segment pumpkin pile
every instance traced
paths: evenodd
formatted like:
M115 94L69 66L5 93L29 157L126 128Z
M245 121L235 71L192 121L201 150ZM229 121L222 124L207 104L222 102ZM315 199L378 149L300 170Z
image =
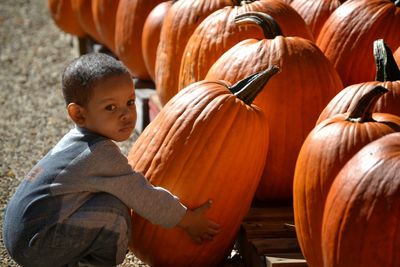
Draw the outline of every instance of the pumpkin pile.
M220 266L232 248L238 229L253 200L274 204L292 200L298 241L308 265L314 267L400 266L400 160L400 1L378 0L148 0L48 0L49 11L56 25L65 32L80 38L88 37L105 46L128 67L134 79L153 81L162 109L140 135L128 155L129 162L135 170L144 174L152 184L166 188L191 209L211 198L214 203L207 216L221 225L221 232L213 241L200 245L195 244L179 229L166 229L153 225L133 212L131 251L150 266Z

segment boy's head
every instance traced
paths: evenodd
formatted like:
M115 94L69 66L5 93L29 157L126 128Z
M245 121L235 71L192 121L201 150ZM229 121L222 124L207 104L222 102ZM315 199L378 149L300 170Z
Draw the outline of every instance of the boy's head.
M128 69L119 61L109 55L101 53L90 53L81 56L73 60L65 69L62 75L62 90L67 107L71 103L76 103L82 106L86 106L89 100L95 86L97 84L105 80L110 77L122 75L130 76Z
M122 141L128 139L133 130L136 122L136 113L134 87L130 73L124 65L113 57L100 53L91 53L82 56L72 61L65 69L62 76L62 87L64 98L66 102L68 114L75 123L84 128L117 141Z

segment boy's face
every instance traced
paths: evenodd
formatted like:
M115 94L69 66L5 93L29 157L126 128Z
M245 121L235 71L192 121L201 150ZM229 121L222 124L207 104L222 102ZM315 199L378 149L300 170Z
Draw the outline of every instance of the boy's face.
M136 116L135 95L133 81L129 75L122 75L108 78L104 81L99 82L93 89L93 93L86 108L83 108L84 116L84 121L81 126L91 131L109 138L116 141L123 141L128 139L135 128L136 120Z

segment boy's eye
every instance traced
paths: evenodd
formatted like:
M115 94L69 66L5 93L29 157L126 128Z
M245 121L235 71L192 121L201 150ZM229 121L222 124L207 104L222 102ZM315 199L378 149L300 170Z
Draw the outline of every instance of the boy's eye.
M108 105L104 108L109 111L114 111L116 108L116 106L114 105Z
M135 105L135 101L136 100L132 99L128 101L127 104L129 106Z

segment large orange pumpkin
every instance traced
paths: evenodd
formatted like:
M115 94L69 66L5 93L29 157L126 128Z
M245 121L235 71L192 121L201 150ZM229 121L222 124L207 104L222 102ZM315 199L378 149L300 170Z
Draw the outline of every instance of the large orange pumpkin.
M282 72L268 83L267 88L255 99L255 103L265 112L270 125L270 144L263 176L257 192L257 198L263 200L291 199L294 170L298 153L307 135L313 128L320 113L332 97L343 87L338 75L330 62L313 42L299 37L285 37L281 35L279 27L271 17L259 12L248 12L238 17L238 23L257 23L264 28L265 35L263 39L249 39L241 42L233 47L221 56L209 70L206 79L220 79L235 82L250 74L263 69L270 65L276 65L280 67Z
M321 113L317 123L322 121L327 118L339 113L344 113L349 111L349 109L353 108L358 99L372 86L380 85L390 90L389 93L385 94L382 98L380 98L375 108L375 111L380 112L391 113L400 116L400 71L394 59L390 49L384 42L382 39L374 41L374 55L376 63L376 81L371 81L352 85L345 88L334 97Z
M340 170L354 154L367 144L383 136L400 130L400 117L384 113L372 113L375 107L376 102L383 93L387 93L387 89L381 86L373 87L369 86L369 91L358 100L350 113L338 114L318 124L308 136L300 151L296 165L293 190L294 206L294 215L297 235L301 249L310 267L324 266L321 245L321 233L325 202L332 183Z
M325 22L337 7L339 7L344 0L312 0L314 1L306 0L293 0L290 4L302 17L310 28L313 34L314 38L317 38L322 27Z
M85 36L85 32L81 26L72 8L71 0L48 0L47 2L49 11L52 18L56 25L63 31L70 34L81 37Z
M155 73L155 82L158 96L162 105L164 105L175 95L178 90L179 73L182 55L188 40L195 29L209 14L227 5L231 5L233 0L185 0L183 1L178 1L172 5L166 16L161 30L160 41L157 52L157 57Z
M168 10L171 6L176 0L170 1L163 2L157 5L149 14L146 19L143 27L142 40L142 49L144 62L147 70L152 80L155 81L155 69L157 50L160 39L160 35L163 22Z
M324 267L341 267L345 266L358 267L395 267L400 266L400 233L399 229L400 207L400 133L392 133L371 143L358 152L344 167L337 176L332 186L327 199L324 213L322 239L323 245Z
M373 80L375 75L374 66L374 59L371 53L373 41L377 39L384 39L390 47L397 48L400 44L400 1L395 2L388 0L359 0L355 1L347 1L337 8L326 21L317 39L317 44L334 65L342 79L344 85L347 86L357 83L369 81Z
M142 46L142 38L143 26L148 15L154 7L164 0L120 0L119 3L116 16L115 35L115 43L116 53L119 58L129 69L133 76L141 80L152 80L146 68L143 57Z
M94 24L99 35L104 45L106 45L111 51L115 52L115 46L114 42L115 36L115 26L116 14L119 2L119 0L92 0L92 8L93 18Z
M97 31L96 27L94 23L93 15L92 10L92 0L71 0L72 6L72 8L75 14L75 17L77 17L80 24L84 31L99 43L103 43L101 37Z
M212 241L198 246L180 228L164 229L151 223L136 215L133 216L133 226L131 249L139 258L152 266L220 266L232 248L239 227L250 206L263 168L268 146L268 131L263 112L251 103L254 98L263 87L271 75L277 72L277 68L270 68L260 73L253 75L232 86L222 81L202 81L185 88L169 101L157 116L145 129L133 146L128 156L129 162L135 170L143 173L152 184L163 187L179 197L182 203L190 208L198 206L208 199L213 199L213 205L208 212L209 217L221 225L221 231Z
M251 11L255 11L267 13L277 21L286 36L298 36L313 40L312 33L299 14L289 5L281 1L271 0L254 0L250 1L243 1L240 6L229 6L215 12L205 19L196 29L188 41L184 52L182 58L179 77L179 90L194 82L203 80L212 64L225 52L240 41L250 38L263 38L262 31L257 27L249 26L238 27L235 23L235 17L241 14Z

